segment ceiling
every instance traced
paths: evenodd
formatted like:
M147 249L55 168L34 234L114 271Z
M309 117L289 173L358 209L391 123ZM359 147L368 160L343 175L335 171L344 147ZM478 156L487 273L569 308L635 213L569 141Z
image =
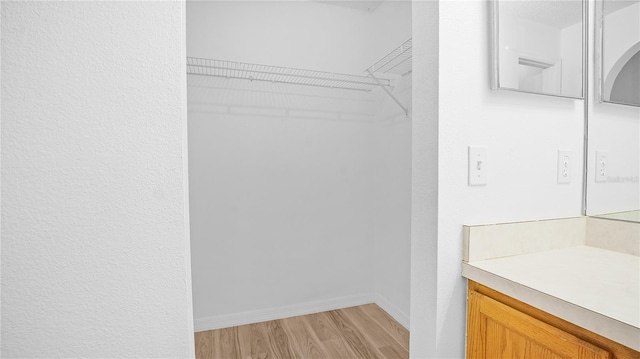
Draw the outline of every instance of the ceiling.
M333 1L316 1L318 2L333 5L351 8L363 11L370 12L375 11L378 6L384 1L382 0L335 0Z
M582 21L582 14L581 12L582 2L578 0L509 0L500 2L500 11L504 11L510 13L519 17L542 23L562 29ZM316 2L356 9L367 12L374 12L384 0L334 0L324 1L316 0ZM640 0L608 0L605 4L605 12L608 14L639 2Z
M514 1L499 1L499 13L515 17L529 20L562 29L580 22L583 18L582 11L582 2L575 0L534 0L536 1L522 0Z
M630 0L632 1L626 0L623 1L619 0L609 0L605 2L604 3L604 10L606 14L609 14L631 5L637 4L640 0Z

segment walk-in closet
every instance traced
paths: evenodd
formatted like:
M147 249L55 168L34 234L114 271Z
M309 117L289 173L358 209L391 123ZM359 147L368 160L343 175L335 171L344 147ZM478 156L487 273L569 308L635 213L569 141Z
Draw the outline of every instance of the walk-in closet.
M412 45L410 1L187 1L188 130L191 254L195 332L239 326L374 303L404 327L409 328L411 172L411 99Z

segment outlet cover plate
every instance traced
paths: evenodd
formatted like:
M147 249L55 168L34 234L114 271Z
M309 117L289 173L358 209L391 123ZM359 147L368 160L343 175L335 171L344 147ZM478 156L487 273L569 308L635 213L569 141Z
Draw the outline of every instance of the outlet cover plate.
M487 183L488 166L487 165L488 160L487 155L487 147L476 147L468 146L468 186L475 186L486 185Z
M607 182L607 179L609 170L608 151L596 151L595 182Z
M571 181L571 168L572 158L571 160L572 155L571 151L567 150L558 150L557 167L557 184L570 183Z

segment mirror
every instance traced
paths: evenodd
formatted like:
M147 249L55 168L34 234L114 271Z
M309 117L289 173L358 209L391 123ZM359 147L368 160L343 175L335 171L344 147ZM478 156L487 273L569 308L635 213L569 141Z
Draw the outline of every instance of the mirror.
M584 50L583 45L585 18L585 4L581 1L551 0L505 0L501 1L495 0L491 3L492 27L492 88L574 98L584 98L583 86Z
M630 211L610 213L601 214L593 215L592 217L607 219L629 222L640 223L640 210L636 210L634 211Z
M640 1L599 0L595 2L596 20L594 26L596 43L593 52L595 61L593 91L589 91L588 122L588 147L586 185L586 214L595 217L634 222L640 222L640 96L638 92L640 85L640 64L638 63L640 47Z
M599 52L597 58L599 62L598 75L600 101L635 106L640 106L640 1L602 1L598 2L599 36L597 48Z

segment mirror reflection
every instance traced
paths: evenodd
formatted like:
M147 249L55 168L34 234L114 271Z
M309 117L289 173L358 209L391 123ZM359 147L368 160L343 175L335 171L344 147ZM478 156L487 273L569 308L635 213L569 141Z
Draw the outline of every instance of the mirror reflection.
M640 85L640 64L638 63L640 42L640 1L603 0L595 2L596 18L602 20L595 23L596 45L593 52L596 67L593 72L596 76L593 83L599 91L590 91L589 97L588 128L588 144L586 200L586 215L631 222L640 222L640 96L638 92Z
M592 217L602 218L607 219L623 221L628 222L640 223L640 210L636 210L634 211L630 211L610 213L601 214L593 215Z
M494 51L494 68L493 89L505 89L542 94L576 98L583 98L583 35L584 21L582 1L538 0L534 1L493 1Z
M601 81L600 88L602 101L627 105L640 106L640 0L632 1L602 1L601 56Z

